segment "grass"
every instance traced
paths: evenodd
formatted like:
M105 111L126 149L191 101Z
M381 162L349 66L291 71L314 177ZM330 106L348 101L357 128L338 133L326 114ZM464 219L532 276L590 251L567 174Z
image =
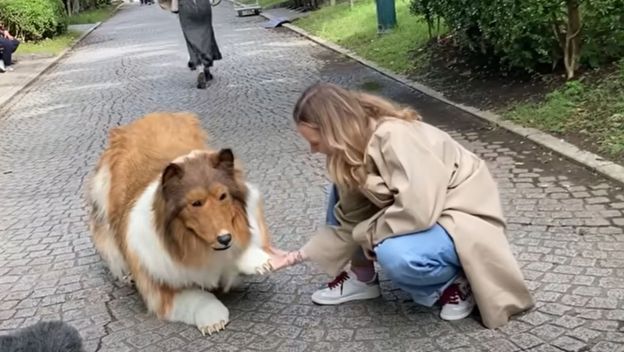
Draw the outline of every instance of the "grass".
M19 54L45 54L58 55L66 48L70 46L82 33L75 31L67 31L69 32L51 39L48 39L37 42L27 42L20 45L16 53Z
M285 0L259 0L259 3L262 8L267 8L271 6L276 5L280 3L285 2Z
M583 136L586 140L597 144L600 151L612 157L619 158L624 158L624 60L621 60L614 71L598 81L586 84L582 80L569 82L563 87L550 93L543 102L532 104L520 104L503 115L508 118L527 126L531 126L545 131L563 134L569 133Z
M379 82L372 80L368 80L360 84L359 88L365 91L367 91L373 93L381 90L382 86Z
M57 55L72 44L81 34L81 32L69 30L67 33L53 38L35 42L30 42L22 43L18 49L17 54L42 54ZM69 17L69 24L90 24L100 22L106 20L112 15L115 8L119 5L120 1L113 1L113 4L97 9L85 11Z
M341 3L334 6L327 6L295 22L298 26L315 35L338 44L351 50L361 56L396 72L405 73L416 65L411 54L414 50L424 46L429 41L427 24L424 20L409 13L409 0L395 0L398 27L393 32L378 36L377 29L376 6L373 0L356 1L352 10L348 3Z
M113 10L118 6L119 2L113 2L113 4L100 8L86 11L73 15L69 17L69 24L90 24L105 21L113 14Z

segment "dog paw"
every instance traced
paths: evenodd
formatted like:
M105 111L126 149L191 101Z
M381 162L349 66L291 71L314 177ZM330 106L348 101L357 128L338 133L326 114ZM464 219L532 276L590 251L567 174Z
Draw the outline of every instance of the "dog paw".
M198 327L198 328L204 337L207 333L210 336L214 333L224 330L226 325L227 325L227 322L222 320L219 323L211 325Z
M271 261L268 261L262 265L261 266L256 268L256 274L260 275L264 275L268 274L273 271L273 268L270 262Z
M220 301L215 298L205 303L195 314L195 319L197 327L203 335L211 335L225 329L225 327L229 322L229 311Z
M129 273L121 277L120 282L127 285L133 286L135 283L131 273Z
M264 275L272 271L272 268L269 261L271 256L263 250L257 247L249 247L242 255L239 259L238 263L238 267L241 273L248 275L253 275L257 274Z
M229 321L229 309L212 293L198 289L191 289L179 292L175 295L172 308L167 318L171 321L180 321L197 327L204 336L206 333L210 335L219 331L223 330Z

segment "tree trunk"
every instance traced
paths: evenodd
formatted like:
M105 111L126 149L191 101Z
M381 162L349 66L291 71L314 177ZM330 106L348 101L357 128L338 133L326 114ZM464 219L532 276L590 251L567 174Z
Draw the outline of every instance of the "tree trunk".
M567 25L565 38L564 57L564 62L568 79L573 79L577 68L580 51L580 44L581 19L578 0L566 0L567 10Z
M70 16L78 12L78 10L76 7L76 1L74 0L65 0L66 6L66 8L68 16Z

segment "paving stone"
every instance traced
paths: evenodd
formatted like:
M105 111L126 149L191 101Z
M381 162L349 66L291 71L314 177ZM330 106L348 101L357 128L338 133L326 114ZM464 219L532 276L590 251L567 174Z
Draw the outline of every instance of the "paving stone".
M511 341L524 350L527 350L533 347L543 344L543 340L537 337L527 333L523 333L525 334L521 334L515 335L510 337Z
M557 346L565 351L574 352L579 352L587 348L586 344L582 342L566 336L559 338L553 342L553 345Z
M601 341L594 345L590 351L593 352L620 352L624 351L624 345L614 343L605 341Z
M81 328L87 351L215 351L272 350L279 351L559 351L564 350L621 351L624 340L620 322L624 320L624 263L624 197L613 183L503 130L489 128L479 120L407 88L370 69L341 57L282 28L267 31L260 17L237 18L228 1L214 8L215 31L225 58L214 66L215 79L207 90L194 89L195 74L186 68L187 53L176 18L158 8L127 4L14 101L0 111L0 334L46 319L63 319ZM278 246L289 249L302 245L323 222L327 180L322 156L310 155L306 143L298 137L290 117L295 100L308 85L318 81L329 81L356 89L375 81L381 88L376 92L417 108L427 121L444 129L465 146L485 159L497 180L508 221L508 238L538 305L533 311L513 318L507 326L495 331L485 330L474 316L456 323L439 320L438 311L406 302L410 298L385 279L382 299L333 307L312 306L309 295L330 280L311 264L276 273L268 278L248 277L240 290L223 296L233 318L226 331L206 338L194 327L179 323L161 322L147 312L134 288L114 282L91 243L83 197L86 177L106 143L109 129L154 111L196 111L216 146L231 146L247 168L249 180L258 184L265 195L266 215Z

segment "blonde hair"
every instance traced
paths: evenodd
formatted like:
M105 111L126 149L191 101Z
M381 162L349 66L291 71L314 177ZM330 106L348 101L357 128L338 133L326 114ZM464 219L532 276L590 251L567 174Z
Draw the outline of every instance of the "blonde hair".
M348 90L333 84L323 83L317 83L306 89L299 98L294 108L293 117L296 124L306 124L317 129L323 142L329 147L330 153L327 159L327 166L330 177L336 184L349 188L356 188L364 182L365 174L364 166L365 158L365 150L377 124L381 118L389 117L409 121L421 120L420 115L411 108L399 106L395 103L381 97L362 92Z

